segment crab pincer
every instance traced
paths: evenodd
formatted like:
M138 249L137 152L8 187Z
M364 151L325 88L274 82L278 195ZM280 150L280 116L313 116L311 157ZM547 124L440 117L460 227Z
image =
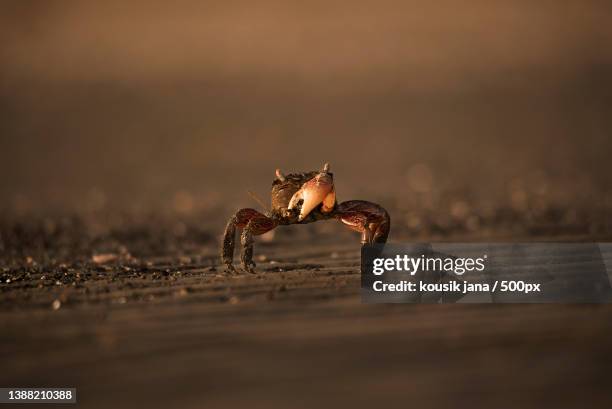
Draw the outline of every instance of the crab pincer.
M333 210L336 203L335 192L333 182L333 178L329 172L329 165L325 164L321 172L311 179L306 182L292 197L288 205L288 210L292 210L300 206L298 221L301 221L314 209L321 204L321 213L329 213Z

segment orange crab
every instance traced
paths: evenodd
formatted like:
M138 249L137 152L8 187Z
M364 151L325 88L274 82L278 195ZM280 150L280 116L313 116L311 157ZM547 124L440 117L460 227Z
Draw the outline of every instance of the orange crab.
M361 233L361 243L386 243L390 228L390 217L386 210L377 204L361 200L351 200L337 204L332 174L327 162L320 171L288 174L284 175L278 168L272 185L271 198L272 209L265 214L251 208L244 208L236 212L229 220L225 229L222 247L222 261L228 273L236 273L233 262L236 228L242 228L241 241L242 247L241 260L243 269L247 272L254 273L255 264L253 260L253 236L264 234L280 225L302 224L335 218L351 229Z

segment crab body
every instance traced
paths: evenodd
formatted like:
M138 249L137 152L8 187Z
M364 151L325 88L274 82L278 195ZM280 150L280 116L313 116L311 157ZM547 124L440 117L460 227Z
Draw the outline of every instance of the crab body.
M253 274L255 265L252 260L253 250L253 236L260 235L269 231L280 225L302 224L315 222L320 220L337 219L351 229L361 233L361 244L377 242L382 243L386 242L390 227L390 218L385 209L375 203L359 200L337 203L333 181L333 175L329 170L329 165L325 164L320 171L316 171L284 175L277 169L271 192L271 210L265 214L250 208L241 209L232 216L228 222L225 230L222 249L222 260L228 272L234 273L233 258L236 228L242 228L241 240L242 248L241 258L243 269Z

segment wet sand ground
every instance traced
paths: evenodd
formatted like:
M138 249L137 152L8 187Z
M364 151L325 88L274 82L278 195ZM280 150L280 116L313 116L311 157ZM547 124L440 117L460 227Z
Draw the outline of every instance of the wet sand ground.
M263 408L362 407L403 407L584 408L609 407L612 402L609 379L612 332L612 307L595 305L362 305L359 293L359 248L356 236L343 232L316 234L291 229L270 241L256 242L257 275L225 276L218 266L216 235L193 234L192 241L180 241L155 255L155 246L136 255L118 246L117 259L96 263L85 255L110 246L108 242L84 242L80 250L72 254L72 264L55 259L61 246L46 251L53 256L45 261L28 260L20 267L5 258L2 274L0 352L2 366L0 386L77 387L80 407L259 407ZM45 260L45 250L39 247L36 258ZM132 236L132 244L147 242Z

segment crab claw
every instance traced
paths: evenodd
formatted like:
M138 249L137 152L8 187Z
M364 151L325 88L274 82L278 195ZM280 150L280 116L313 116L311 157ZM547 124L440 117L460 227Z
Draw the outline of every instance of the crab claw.
M312 210L316 208L318 205L322 204L321 212L327 213L333 210L336 201L332 175L328 173L329 166L327 164L324 169L313 178L304 183L300 189L292 196L288 206L289 211L296 208L301 200L302 204L298 218L298 222L304 220Z

